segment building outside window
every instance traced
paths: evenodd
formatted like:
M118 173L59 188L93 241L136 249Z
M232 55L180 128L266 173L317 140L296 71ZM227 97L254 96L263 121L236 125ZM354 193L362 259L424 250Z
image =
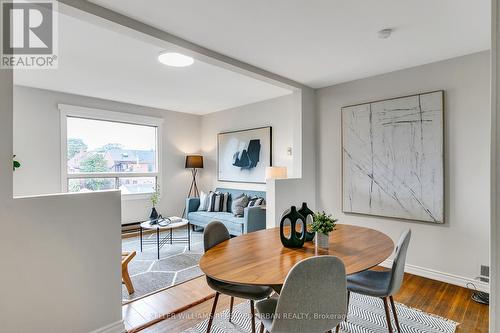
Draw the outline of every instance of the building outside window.
M162 119L129 114L64 105L60 105L62 130L62 186L64 192L84 192L114 189L120 189L123 196L133 197L152 193L158 186L160 175L160 164L159 153Z

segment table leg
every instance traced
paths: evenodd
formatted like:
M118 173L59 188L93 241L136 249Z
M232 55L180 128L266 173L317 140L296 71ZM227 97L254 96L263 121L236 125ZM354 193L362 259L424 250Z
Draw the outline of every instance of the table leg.
M140 250L142 253L143 249L143 234L142 227L140 227Z
M170 244L173 244L173 229L170 229Z
M190 245L190 237L191 229L188 221L187 231L188 235L188 248L189 252L191 250Z
M160 250L159 237L159 233L160 229L159 228L155 229L157 230L157 257L159 261L160 258Z

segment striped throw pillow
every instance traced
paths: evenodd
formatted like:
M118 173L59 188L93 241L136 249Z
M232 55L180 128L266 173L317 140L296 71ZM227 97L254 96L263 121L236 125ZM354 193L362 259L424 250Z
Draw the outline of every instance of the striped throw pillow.
M208 198L208 207L207 211L210 212L228 212L228 207L229 193L214 192L210 192Z
M261 197L254 197L249 199L248 207L260 206L265 205L265 199Z

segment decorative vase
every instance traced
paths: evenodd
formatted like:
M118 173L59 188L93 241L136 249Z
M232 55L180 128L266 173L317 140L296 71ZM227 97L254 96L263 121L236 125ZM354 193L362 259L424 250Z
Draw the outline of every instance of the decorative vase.
M283 246L291 248L300 248L304 245L306 234L306 226L305 219L297 210L295 206L291 206L290 211L282 216L280 223L280 236ZM289 238L286 237L284 233L284 225L286 220L290 220L290 229ZM296 227L298 223L302 224L301 232L296 232Z
M158 213L155 208L154 206L151 211L150 217L150 221L156 221L158 218Z
M314 212L310 209L308 207L306 202L302 202L302 207L298 210L299 214L300 214L305 218L306 226L313 222L314 214ZM315 236L315 232L311 232L306 229L306 236L305 240L306 242L311 241L313 240Z
M324 235L326 234L316 232L315 242L319 248L328 249L329 247L329 235Z

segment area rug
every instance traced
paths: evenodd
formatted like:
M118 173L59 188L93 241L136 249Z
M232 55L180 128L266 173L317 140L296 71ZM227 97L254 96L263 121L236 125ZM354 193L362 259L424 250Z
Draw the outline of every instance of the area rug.
M126 303L155 292L181 283L203 275L198 264L203 252L203 236L202 232L191 232L191 251L186 243L165 244L160 251L160 260L157 259L157 250L156 245L149 244L143 246L143 252L140 251L140 237L135 237L127 238L122 240L122 251L136 251L136 255L128 265L129 272L135 291L133 294L129 295L125 286L122 286L122 301ZM175 230L174 237L185 237L186 233L185 229L181 230ZM143 239L155 240L156 234L148 234L143 236Z
M387 333L388 331L382 300L376 298L364 296L352 293L348 318L348 322L342 322L340 332L345 333ZM457 323L453 321L417 310L406 306L402 304L396 303L397 310L401 328L403 332L412 333L452 333L456 331ZM251 328L250 307L249 302L244 302L234 307L232 323L228 322L229 310L225 310L215 316L211 332L216 333L244 333L251 332ZM208 320L206 320L183 332L185 333L198 333L206 332ZM257 327L257 333L260 326L260 321L256 319ZM395 322L393 326L395 329Z

